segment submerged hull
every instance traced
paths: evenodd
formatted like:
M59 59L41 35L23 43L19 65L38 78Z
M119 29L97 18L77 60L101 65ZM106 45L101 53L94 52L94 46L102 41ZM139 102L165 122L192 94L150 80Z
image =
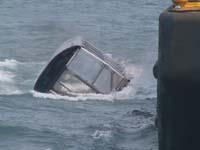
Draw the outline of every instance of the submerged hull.
M48 93L50 92L65 95L74 95L77 93L95 93L108 94L114 91L119 91L128 84L129 80L124 76L123 68L113 61L113 60L106 56L89 43L80 38L70 40L66 41L56 52L51 59L47 65L39 76L35 84L34 89L39 92Z

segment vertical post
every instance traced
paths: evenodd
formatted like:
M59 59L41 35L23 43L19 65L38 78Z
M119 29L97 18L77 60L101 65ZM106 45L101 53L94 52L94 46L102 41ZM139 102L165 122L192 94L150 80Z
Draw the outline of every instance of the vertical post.
M158 60L154 68L154 74L158 81L157 92L158 101L157 106L158 121L159 143L159 150L200 150L200 10L190 11L190 10L178 12L169 9L161 14L159 22L159 51Z

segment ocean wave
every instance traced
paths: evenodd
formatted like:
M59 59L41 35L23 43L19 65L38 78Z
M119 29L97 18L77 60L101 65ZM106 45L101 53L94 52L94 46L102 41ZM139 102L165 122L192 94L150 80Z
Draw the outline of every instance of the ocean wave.
M43 62L36 62L32 61L28 62L23 62L13 59L3 59L5 60L1 60L0 63L0 68L4 67L11 68L11 69L15 68L20 65L26 66L25 65L27 66L34 65L43 65L47 62L41 61Z
M0 90L0 95L2 96L6 96L17 95L21 95L26 94L21 91L16 89L12 91L8 90Z
M15 83L15 74L13 72L2 70L0 70L0 95L11 95L22 94L22 90L21 92L17 87Z
M113 101L112 95L95 94L78 94L75 96L74 97L70 96L64 96L52 93L42 93L35 91L32 90L31 92L34 97L38 98L51 99L62 100L77 101L95 100L102 100Z
M0 61L0 95L18 95L23 94L28 91L27 90L25 86L25 88L21 88L19 87L23 84L26 86L31 83L30 80L31 79L24 79L24 75L23 68L26 72L29 68L31 72L32 71L33 65L38 65L33 62L21 62L14 59L6 59ZM32 85L31 86L32 88Z
M92 138L96 140L101 139L109 140L112 136L112 131L111 130L105 131L97 130L91 135L92 137Z
M0 70L0 82L13 82L13 78L15 77L15 74L11 73L13 72L8 71Z
M17 67L18 63L16 60L12 59L6 59L2 61L0 61L0 95L15 95L22 94L22 91L21 91L17 88L15 80L16 74L9 69L13 69Z
M0 61L0 67L14 68L20 63L16 60L14 59L4 59L6 60Z

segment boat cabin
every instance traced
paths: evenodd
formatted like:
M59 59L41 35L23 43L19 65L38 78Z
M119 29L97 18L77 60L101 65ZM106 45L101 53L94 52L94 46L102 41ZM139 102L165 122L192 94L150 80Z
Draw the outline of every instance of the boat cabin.
M89 43L81 38L78 38L66 41L56 52L38 78L34 87L35 90L41 92L50 92L59 94L64 95L72 95L78 93L95 93L108 94L114 91L119 91L128 84L129 80L126 78L122 67Z

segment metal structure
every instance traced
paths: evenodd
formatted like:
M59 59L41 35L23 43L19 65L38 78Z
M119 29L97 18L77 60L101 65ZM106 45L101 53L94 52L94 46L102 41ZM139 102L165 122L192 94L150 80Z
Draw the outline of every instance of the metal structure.
M122 67L89 43L79 37L71 40L66 41L56 52L48 64L38 78L34 87L35 90L41 92L53 92L64 95L72 95L78 93L97 93L108 94L114 91L119 91L128 84L129 80L126 78Z
M154 68L154 74L158 81L157 98L158 101L157 106L158 122L157 120L159 137L159 150L199 150L200 148L199 140L200 130L200 116L199 118L200 110L200 52L200 8L199 1L174 0L176 6L180 5L180 7L169 8L160 15L159 26L159 43L158 60Z

